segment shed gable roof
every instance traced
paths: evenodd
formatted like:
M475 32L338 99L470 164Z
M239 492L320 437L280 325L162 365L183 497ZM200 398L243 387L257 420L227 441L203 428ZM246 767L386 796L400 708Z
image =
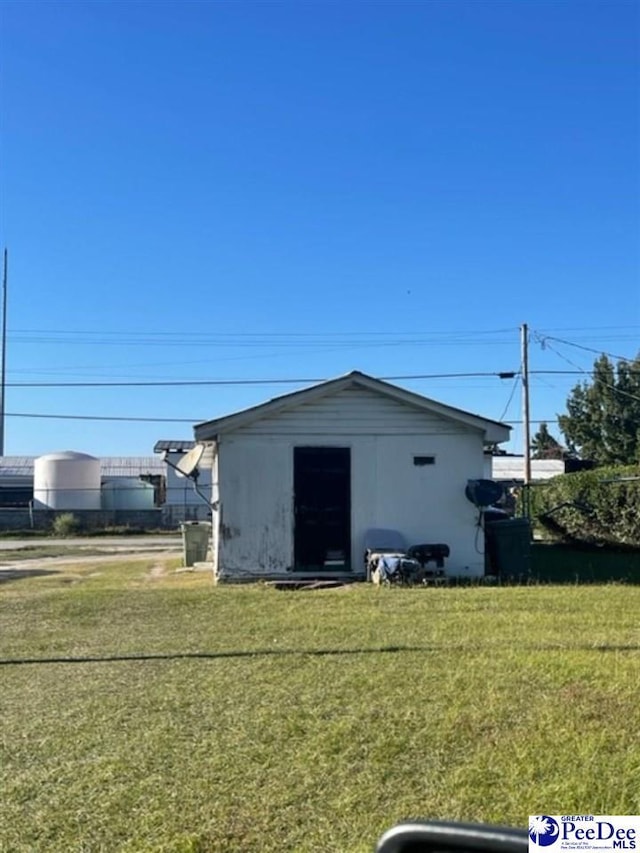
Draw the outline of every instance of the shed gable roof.
M323 382L302 390L283 395L253 407L216 419L196 424L194 428L196 441L206 441L215 440L220 434L226 434L247 426L259 420L276 415L305 404L340 392L350 388L363 388L430 414L436 414L466 427L483 431L487 441L498 443L509 439L510 427L503 423L491 420L433 400L357 371L353 371L347 375Z

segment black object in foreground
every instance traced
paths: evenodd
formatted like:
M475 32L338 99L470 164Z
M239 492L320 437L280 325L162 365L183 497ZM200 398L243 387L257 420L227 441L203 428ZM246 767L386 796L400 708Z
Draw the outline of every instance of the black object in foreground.
M379 840L374 853L528 853L528 830L482 824L474 824L439 821L416 820L401 823L386 831Z

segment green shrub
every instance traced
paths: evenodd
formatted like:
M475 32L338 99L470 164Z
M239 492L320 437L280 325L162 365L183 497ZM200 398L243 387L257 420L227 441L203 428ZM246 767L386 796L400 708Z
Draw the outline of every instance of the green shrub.
M528 487L528 500L529 514L536 527L549 535L562 541L589 544L640 547L640 466L606 467L556 476L544 483Z
M78 518L72 513L63 513L56 516L52 523L52 531L54 536L65 537L77 534L81 529L81 524Z

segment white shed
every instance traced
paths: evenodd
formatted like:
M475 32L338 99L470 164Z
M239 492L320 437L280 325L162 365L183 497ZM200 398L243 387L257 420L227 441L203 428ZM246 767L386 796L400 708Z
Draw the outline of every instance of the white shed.
M483 445L508 441L509 426L443 404L356 371L348 375L282 396L244 411L195 425L195 441L214 444L212 481L214 570L219 580L275 577L291 571L322 571L341 553L348 569L356 575L364 574L365 533L374 527L400 531L409 544L446 543L452 551L445 567L448 575L473 577L484 574L483 537L478 535L478 512L465 496L467 480L483 478Z

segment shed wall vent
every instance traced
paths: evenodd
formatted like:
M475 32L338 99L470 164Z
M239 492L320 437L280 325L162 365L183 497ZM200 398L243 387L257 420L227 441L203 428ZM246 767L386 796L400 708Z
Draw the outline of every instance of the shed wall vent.
M420 467L435 464L435 456L431 455L414 455L413 460L413 465Z

